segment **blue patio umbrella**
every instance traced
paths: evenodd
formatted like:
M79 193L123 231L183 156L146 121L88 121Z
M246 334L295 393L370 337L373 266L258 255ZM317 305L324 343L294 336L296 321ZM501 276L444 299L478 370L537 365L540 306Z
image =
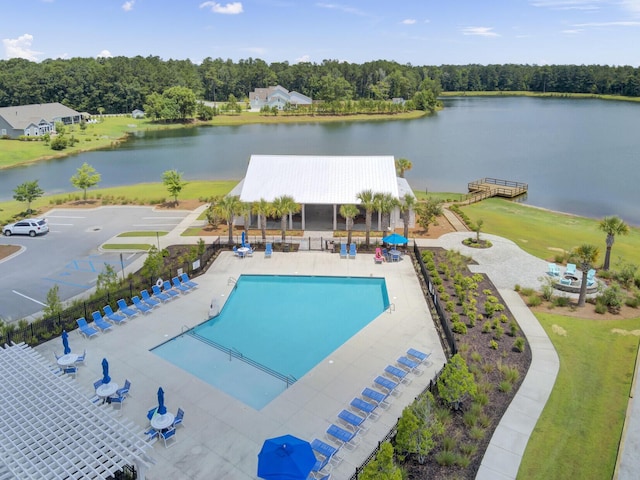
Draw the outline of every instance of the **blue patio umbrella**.
M62 342L64 350L64 355L71 353L71 350L68 343L68 335L66 331L67 330L63 330L61 337L62 337Z
M166 414L166 407L164 404L164 392L162 388L163 387L159 387L157 395L158 399L158 405L157 414L162 415Z
M245 231L242 231L241 239L241 243L242 247L245 247L245 240L246 236Z
M261 450L258 456L258 462L257 477L267 480L302 480L306 479L317 461L310 444L306 441L291 435L285 435L280 437L265 440Z
M394 232L394 233L383 238L383 242L389 244L395 245L408 243L408 239L403 236Z
M102 363L103 377L102 382L103 384L107 384L111 382L111 378L109 376L109 367L108 362L106 358L103 358Z

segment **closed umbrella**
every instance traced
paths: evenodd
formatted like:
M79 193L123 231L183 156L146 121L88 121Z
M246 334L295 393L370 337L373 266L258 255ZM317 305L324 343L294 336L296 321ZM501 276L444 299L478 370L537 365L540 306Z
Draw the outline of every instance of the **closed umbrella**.
M394 245L403 244L407 244L408 242L407 238L401 235L394 232L394 233L383 238L383 242L389 244Z
M108 362L106 358L103 358L102 363L103 376L102 383L104 384L108 384L111 382L111 378L109 376L109 367Z
M163 387L159 387L157 395L158 399L158 407L157 412L160 416L166 414L166 407L164 404L164 392L162 388Z
M309 474L317 461L310 444L306 441L291 435L285 435L280 437L265 440L261 450L258 456L258 468L257 473L258 477L267 480L303 480L307 479Z
M244 247L245 247L245 240L246 238L245 231L242 231L241 238L241 246Z
M62 337L62 342L64 350L64 355L71 353L71 350L68 343L68 335L66 331L67 330L63 330L61 337Z

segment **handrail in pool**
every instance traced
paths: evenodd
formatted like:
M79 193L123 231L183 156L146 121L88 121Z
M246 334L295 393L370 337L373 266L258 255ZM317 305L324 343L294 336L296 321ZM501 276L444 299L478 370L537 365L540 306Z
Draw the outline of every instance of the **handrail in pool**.
M187 332L187 334L198 340L226 353L231 357L234 357L268 374L273 376L286 383L287 388L297 380L291 375L285 375L257 362L245 356L235 348L228 348L198 334L193 331Z

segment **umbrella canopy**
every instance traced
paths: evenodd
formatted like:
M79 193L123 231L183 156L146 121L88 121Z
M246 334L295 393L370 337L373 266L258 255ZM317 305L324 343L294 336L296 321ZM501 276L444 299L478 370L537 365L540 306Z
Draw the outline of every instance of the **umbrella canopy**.
M242 247L245 247L245 237L246 239L245 231L242 231L241 239L241 243Z
M286 435L279 437L265 440L261 450L258 456L258 469L257 474L259 478L270 480L302 480L306 479L317 461L310 444L308 442L291 435Z
M62 342L64 350L64 355L71 353L71 350L68 343L68 335L66 331L67 330L63 330L61 337L62 337Z
M162 415L166 414L166 407L164 404L164 392L162 388L163 387L159 387L157 395L158 399L158 405L157 414Z
M102 363L103 377L102 382L103 384L107 384L111 382L111 378L109 376L109 367L108 362L106 358L103 358Z
M408 243L408 239L403 236L394 232L394 233L383 238L383 242L389 244L397 245L400 244L404 244Z

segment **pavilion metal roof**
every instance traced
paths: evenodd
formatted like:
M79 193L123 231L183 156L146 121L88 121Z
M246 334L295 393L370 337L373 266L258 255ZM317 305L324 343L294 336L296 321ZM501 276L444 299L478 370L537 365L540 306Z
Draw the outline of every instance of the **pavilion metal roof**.
M370 190L374 193L389 193L395 198L399 198L399 190L396 175L394 156L331 156L297 155L252 155L241 189L240 200L244 202L254 202L262 198L270 202L282 195L291 196L298 204L358 204L357 194L365 190Z
M80 390L75 381L63 375L37 352L24 344L0 347L0 455L0 480L27 479L106 479L127 465L154 463L144 452L149 446L140 435L141 429L132 423L126 424L113 416L114 410L109 406L98 406L92 403L86 393Z

